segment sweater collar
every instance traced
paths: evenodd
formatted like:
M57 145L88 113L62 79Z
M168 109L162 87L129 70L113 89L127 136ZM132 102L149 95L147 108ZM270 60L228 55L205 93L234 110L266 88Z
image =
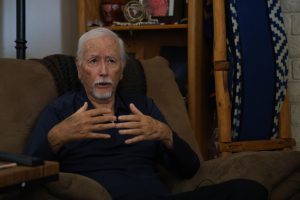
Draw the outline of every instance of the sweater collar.
M119 90L121 89L117 89L115 99L115 103L114 107L115 109L115 113L117 116L125 112L127 113L130 112L129 105L126 104L126 94L122 91ZM88 102L88 109L93 109L95 108L91 101L88 98L85 90L84 87L81 87L79 93L79 107L81 107L82 106L84 102Z

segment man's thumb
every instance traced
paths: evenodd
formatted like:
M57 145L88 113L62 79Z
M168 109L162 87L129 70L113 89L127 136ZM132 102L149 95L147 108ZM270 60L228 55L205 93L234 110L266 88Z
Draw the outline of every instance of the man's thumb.
M75 113L80 113L87 110L88 106L88 103L86 102L84 102L83 106L78 109Z
M133 103L130 103L129 108L130 106L130 111L131 109L132 113L140 115L144 115L143 114Z

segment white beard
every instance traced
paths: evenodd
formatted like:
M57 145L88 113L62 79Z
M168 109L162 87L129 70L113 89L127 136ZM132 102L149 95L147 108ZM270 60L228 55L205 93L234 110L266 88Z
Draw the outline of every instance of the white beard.
M95 81L94 83L94 87L92 93L93 97L99 100L106 100L112 97L112 91L104 92L106 93L101 93L97 92L96 85L100 83L108 83L112 84L112 80L111 80L107 78L100 78L100 79Z
M112 97L112 91L111 91L104 93L98 93L94 88L92 93L94 97L95 98L99 100L106 100Z

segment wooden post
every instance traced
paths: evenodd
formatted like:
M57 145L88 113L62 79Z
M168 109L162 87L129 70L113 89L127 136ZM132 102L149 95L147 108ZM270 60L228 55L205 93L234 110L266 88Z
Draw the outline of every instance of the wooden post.
M227 73L229 72L223 71L215 71L215 85L216 95L217 113L219 132L219 141L222 142L231 142L231 105L229 97L227 81Z
M227 60L226 41L226 35L225 16L225 9L224 0L213 0L213 14L214 34L214 62L222 61L226 61Z
M231 104L228 89L228 83L227 79L228 73L228 68L226 44L226 37L225 14L225 7L224 0L213 0L213 12L214 34L214 47L213 51L214 69L215 81L216 101L218 124L218 137L220 143L227 143L232 142L231 135ZM224 156L229 154L232 152L221 152L221 155Z

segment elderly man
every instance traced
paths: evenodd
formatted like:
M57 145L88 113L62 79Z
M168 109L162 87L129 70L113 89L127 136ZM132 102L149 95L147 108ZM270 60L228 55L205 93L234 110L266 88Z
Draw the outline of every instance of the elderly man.
M60 171L76 173L89 177L97 181L105 187L114 199L170 199L171 197L167 189L158 178L155 166L159 163L172 170L179 176L186 178L193 176L199 168L199 161L197 156L188 145L173 132L167 124L164 118L152 100L147 97L136 94L127 94L117 89L118 82L122 79L122 74L126 60L126 56L123 41L113 32L104 28L99 28L87 32L79 39L76 64L78 71L78 76L83 86L80 90L71 91L60 97L45 108L38 120L25 151L26 154L40 157L44 159L60 161ZM233 196L232 192L226 192L229 186L240 185L240 180L236 183L227 183L202 189L173 197L179 199L190 197L207 198L212 199L215 193L222 192L222 197ZM252 182L242 181L247 183L245 189L252 193L265 194L264 189ZM241 198L238 194L235 199Z

